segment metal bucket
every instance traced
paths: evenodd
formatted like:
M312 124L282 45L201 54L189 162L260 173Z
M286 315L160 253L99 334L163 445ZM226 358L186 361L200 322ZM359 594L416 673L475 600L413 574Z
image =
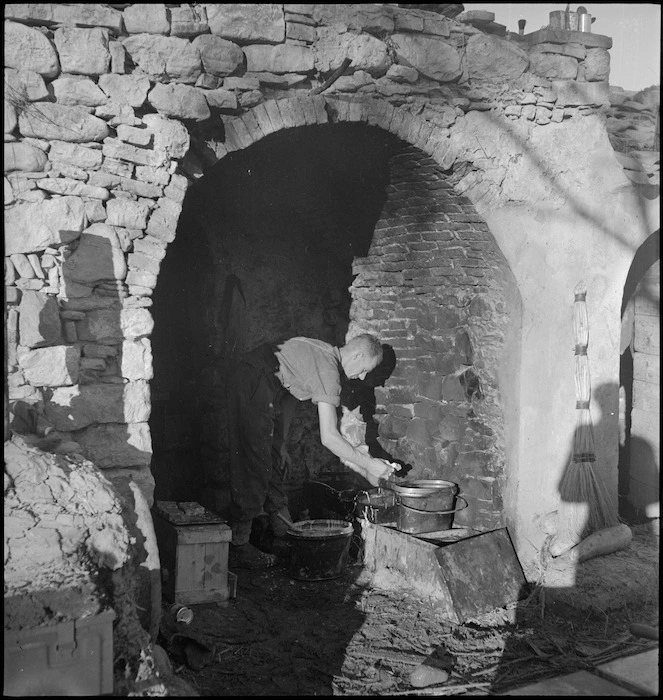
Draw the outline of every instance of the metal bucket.
M592 31L591 27L593 20L592 16L588 13L580 13L578 16L578 30L582 32L590 32Z
M359 517L366 517L368 521L375 524L392 525L396 525L398 517L398 505L396 495L391 489L378 487L367 491L363 491L355 496L355 514Z
M412 534L440 531L450 529L453 523L454 513L468 506L466 500L458 495L458 484L443 480L416 480L392 486L398 498L398 509L397 530ZM463 506L456 506L457 499L463 500Z
M352 524L343 520L320 519L322 520L306 520L295 523L288 529L287 536L291 545L290 574L294 578L299 580L316 581L332 579L340 577L346 569L353 530Z

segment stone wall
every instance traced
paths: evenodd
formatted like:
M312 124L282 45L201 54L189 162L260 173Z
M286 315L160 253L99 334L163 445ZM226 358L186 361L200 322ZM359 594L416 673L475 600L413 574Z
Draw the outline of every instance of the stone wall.
M131 4L5 4L5 192L8 391L10 405L21 400L37 407L62 440L54 449L80 451L119 483L134 478L152 498L149 382L152 378L152 294L169 244L173 241L188 187L226 156L283 131L345 122L369 125L390 133L432 159L484 221L514 278L522 303L521 318L511 318L519 332L519 368L496 369L514 394L500 398L505 415L504 450L509 479L500 497L523 559L537 559L528 541L534 515L557 504L556 480L563 468L574 419L569 311L578 277L587 277L590 320L600 332L589 349L594 379L618 385L619 301L630 259L639 242L656 228L657 202L640 197L616 160L606 132L610 38L586 33L543 30L520 38L469 12L454 18L387 5L200 4L196 5ZM605 481L615 488L616 428L608 418L598 432ZM328 90L320 89L347 56L352 64ZM406 316L389 318L395 328ZM370 325L359 312L357 325ZM502 309L491 323L501 324Z

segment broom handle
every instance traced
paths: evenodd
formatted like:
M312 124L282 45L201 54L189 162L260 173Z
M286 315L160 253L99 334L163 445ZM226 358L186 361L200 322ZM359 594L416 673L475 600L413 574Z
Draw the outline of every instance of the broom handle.
M587 290L584 282L579 282L574 290L573 324L576 344L575 349L575 368L576 408L578 417L576 430L574 434L574 461L594 461L594 444L590 409L591 389L587 351L589 337L588 318L586 303Z

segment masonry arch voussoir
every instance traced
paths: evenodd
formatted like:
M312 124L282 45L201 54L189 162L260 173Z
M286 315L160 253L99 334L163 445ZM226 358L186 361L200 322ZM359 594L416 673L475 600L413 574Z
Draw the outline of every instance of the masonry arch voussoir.
M219 160L229 152L244 149L268 135L286 129L331 123L362 122L382 129L419 148L433 157L444 170L450 169L456 160L457 154L450 141L448 131L428 120L396 107L384 100L372 98L366 99L353 99L308 95L295 97L267 100L248 110L242 115L225 123L225 140L220 151Z

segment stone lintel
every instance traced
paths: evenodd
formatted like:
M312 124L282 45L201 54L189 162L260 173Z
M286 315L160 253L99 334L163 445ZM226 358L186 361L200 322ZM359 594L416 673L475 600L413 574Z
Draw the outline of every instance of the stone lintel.
M525 35L524 40L531 45L535 44L544 43L562 44L573 43L581 44L586 47L611 49L612 45L612 38L607 36L595 34L588 32L572 31L548 28L544 28L530 34Z

